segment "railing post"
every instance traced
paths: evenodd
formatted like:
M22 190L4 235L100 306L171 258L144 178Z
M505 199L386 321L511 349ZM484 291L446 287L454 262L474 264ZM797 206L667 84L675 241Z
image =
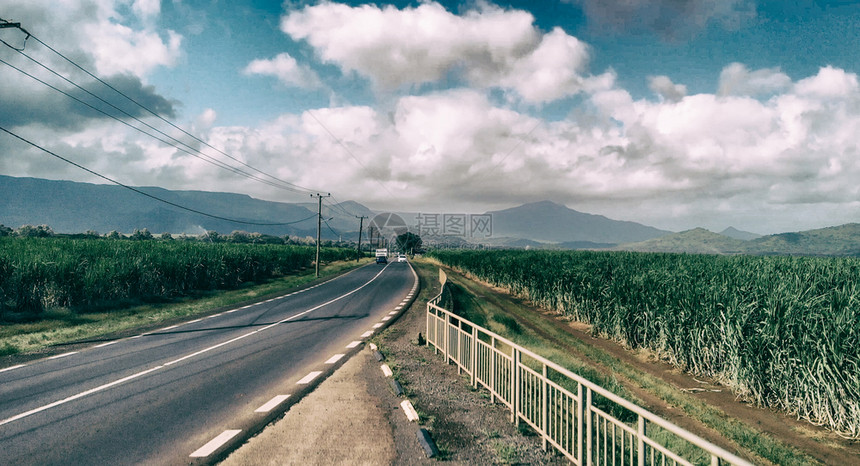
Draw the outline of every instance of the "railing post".
M580 381L577 385L577 407L576 412L577 436L576 440L577 450L577 461L578 465L582 466L585 457L584 452L583 438L584 420L584 394L583 385Z
M547 420L548 414L548 408L547 404L548 402L547 365L543 363L542 380L542 384L541 403L542 407L541 418L542 442L543 450L546 451L548 444L547 440L548 432Z
M637 462L638 466L644 466L646 460L644 436L645 438L645 418L640 414L639 416L638 414L637 437L638 460Z
M425 314L426 320L426 326L425 333L427 337L426 336L425 342L425 346L429 346L430 344L430 317L431 305L429 301L426 306L426 316Z
M446 364L449 364L449 339L450 331L449 333L450 319L450 315L446 310L445 314L444 332L443 330L444 339L443 352L445 359Z
M457 360L456 360L458 371L458 375L462 373L462 364L463 360L462 351L462 319L458 318L457 335Z
M495 336L491 334L491 360L490 371L491 403L495 403L496 383L496 347Z
M473 323L472 328L472 336L471 353L472 367L471 365L472 373L472 384L473 388L477 389L478 385L477 372L477 365L478 357L477 357L479 345L478 342L477 328Z
M512 377L511 377L513 386L512 395L512 423L513 421L518 428L519 425L519 406L521 397L519 375L520 353L515 346L512 349Z
M592 444L593 446L592 419L591 407L592 405L592 392L590 388L586 388L585 420L586 436L586 465L593 465L593 457Z

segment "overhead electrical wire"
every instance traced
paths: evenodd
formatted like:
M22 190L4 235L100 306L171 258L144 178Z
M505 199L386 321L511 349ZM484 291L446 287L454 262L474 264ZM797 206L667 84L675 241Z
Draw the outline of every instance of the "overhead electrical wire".
M122 183L109 177L88 168L39 145L9 130L4 127L0 126L0 130L18 139L23 142L52 156L87 172L112 183L152 199L172 206L180 209L212 218L240 224L260 226L280 226L296 224L309 220L317 216L316 214L300 220L288 222L260 222L235 219L212 214L185 206L145 192L137 188Z
M0 58L0 63L4 64L59 93L60 93L73 100L126 126L178 150L201 160L207 163L234 173L260 182L275 187L283 188L283 187L268 180L261 179L253 175L219 161L206 155L201 153L202 157L188 150L171 143L159 137L133 125L90 104L49 83ZM164 133L156 129L145 123L142 123L163 135ZM136 118L132 116L130 117L140 121Z
M189 149L184 149L125 122L115 116L96 108L19 68L3 60L3 63L39 82L91 108L165 144L221 168L271 186L303 194L317 191L278 178L254 167L224 152L181 128L100 78L27 31L17 26L30 37L80 70L142 109L149 113L198 142L218 152L232 160L268 178L264 179L218 160L158 129L86 89L30 56L19 49L2 40L0 42L61 79L126 116L155 131L169 139ZM189 151L197 152L198 156ZM0 18L0 21L9 22Z
M81 71L143 110L201 144L250 169L268 178L264 179L233 166L227 164L177 139L102 98L25 53L23 48L15 47L0 38L1 43L14 50L34 63L78 89L131 119L175 142L174 144L127 122L120 118L90 104L4 60L0 59L0 63L4 64L77 102L90 108L162 143L217 167L265 184L297 193L310 194L320 192L278 178L254 167L213 146L176 125L107 82L33 35L18 24L15 26L27 35L24 41L31 38ZM151 198L179 208L217 219L252 225L286 225L305 221L315 216L294 222L276 223L249 222L217 216L183 206L149 194L100 174L48 150L4 128L0 127L5 132L45 152L106 180ZM313 113L309 111L312 118L365 169L367 168ZM330 207L339 210L347 216L359 217L348 210L338 201ZM384 189L393 195L384 184L376 180ZM336 234L327 221L326 226ZM10 24L7 20L0 18L3 23Z
M112 85L108 83L63 54L44 42L36 36L25 31L32 39L45 47L69 63L97 81L155 117L203 145L248 168L272 179L291 186L299 192L309 193L314 192L319 192L320 190L311 189L278 178L270 174L256 168L238 159L211 145L204 140L188 132L160 115L156 112L132 98Z

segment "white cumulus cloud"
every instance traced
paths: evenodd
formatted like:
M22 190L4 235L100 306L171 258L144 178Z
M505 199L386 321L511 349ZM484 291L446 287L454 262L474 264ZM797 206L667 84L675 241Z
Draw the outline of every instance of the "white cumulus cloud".
M274 76L285 85L303 88L315 88L321 86L321 81L315 72L308 66L299 64L295 59L287 53L281 53L272 59L257 59L250 62L243 70L245 74L269 75Z
M364 5L355 7L337 3L324 3L289 12L282 18L281 29L294 39L307 41L323 61L337 65L344 72L357 73L368 78L379 87L390 90L404 86L436 82L453 75L473 86L511 89L528 102L544 102L575 94L590 86L603 85L607 76L593 78L586 74L589 54L587 45L559 28L545 34L538 30L530 13L519 10L507 10L485 3L461 15L451 13L438 3L430 2L402 9L389 6Z

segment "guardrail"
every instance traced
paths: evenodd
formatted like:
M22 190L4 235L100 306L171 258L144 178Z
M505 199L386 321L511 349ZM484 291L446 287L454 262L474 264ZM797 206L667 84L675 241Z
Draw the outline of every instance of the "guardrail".
M439 306L442 293L427 303L427 345L433 345L436 354L441 351L448 363L453 362L461 373L469 374L474 388L484 387L490 392L491 400L506 405L511 411L511 422L525 422L543 438L543 446L552 445L576 465L692 465L697 464L750 466L750 463L544 358L487 329L466 320ZM444 272L440 270L440 282L445 280Z

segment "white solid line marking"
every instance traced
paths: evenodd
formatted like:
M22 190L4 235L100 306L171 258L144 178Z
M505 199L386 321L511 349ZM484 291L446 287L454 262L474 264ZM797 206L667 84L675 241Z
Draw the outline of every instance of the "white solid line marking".
M164 367L165 366L157 366L155 367L97 387L66 398L31 410L0 421L0 426L37 413L75 400L106 389L144 375Z
M393 317L389 315L390 316L386 316L382 318L383 321L387 321L391 319Z
M26 364L20 364L18 365L17 365L1 369L0 368L0 372L4 372L9 371L16 369L21 368L26 366Z
M164 366L168 366L207 352L220 347L250 336L258 332L259 330L254 331L232 339L210 347L185 356L179 358L169 362L165 363Z
M113 340L115 341L111 341L94 346L96 348L100 348L112 345L117 343L121 340Z
M210 455L230 440L241 432L241 430L226 430L190 455L190 457L206 457Z
M417 412L409 400L408 399L401 402L401 406L409 421L418 421L419 419Z
M163 328L158 331L164 331L173 329L179 327L178 323L177 325L175 325Z
M361 337L364 338L370 337L374 332L371 330L362 334Z
M72 352L69 352L53 356L48 358L49 360L52 359L57 359L62 358L76 354L78 354L77 350Z
M310 383L310 382L321 374L322 374L322 371L313 371L297 382L297 384L301 384L302 385Z
M197 319L193 320L186 322L186 324L197 323L195 322L199 322L203 319Z
M333 364L335 363L345 356L345 354L335 354L324 363L327 364Z
M353 341L347 345L346 348L351 349L356 347L361 344L361 341Z
M270 400L266 403L255 410L255 412L260 413L265 413L269 412L276 407L286 400L290 395L277 395Z
M394 374L390 368L387 364L382 364L380 367L385 377L390 377Z

